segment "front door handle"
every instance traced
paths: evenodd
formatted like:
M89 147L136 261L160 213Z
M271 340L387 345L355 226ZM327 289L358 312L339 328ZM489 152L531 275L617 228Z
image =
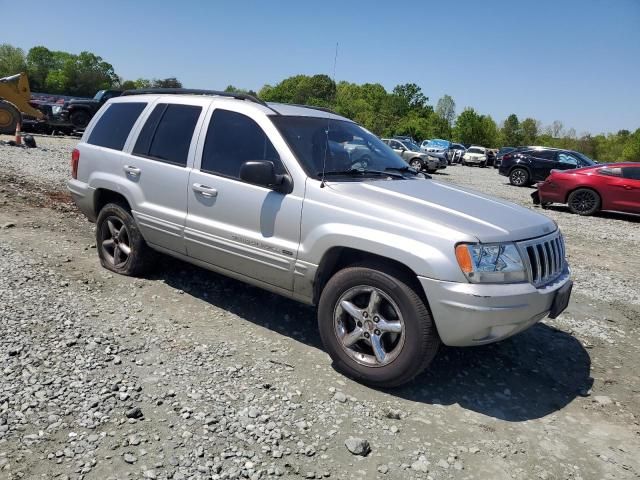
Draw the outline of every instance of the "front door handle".
M141 170L138 168L134 166L128 165L124 165L123 169L127 174L132 176L137 177L141 174Z
M197 183L194 183L192 186L193 191L200 194L205 197L212 198L212 197L216 197L218 192L215 188L205 185Z

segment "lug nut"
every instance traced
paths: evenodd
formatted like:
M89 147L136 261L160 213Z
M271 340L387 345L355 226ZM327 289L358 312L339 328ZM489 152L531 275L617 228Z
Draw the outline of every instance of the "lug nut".
M374 316L373 320L376 324L377 323L379 322L379 318L378 316Z
M369 316L367 312L363 312L363 314L362 314L364 318L368 318L368 316Z
M381 333L379 329L377 329L374 331L375 335L379 336Z
M362 322L358 321L357 324L358 327L362 327Z
M369 338L370 336L371 335L367 332L364 333L365 338Z

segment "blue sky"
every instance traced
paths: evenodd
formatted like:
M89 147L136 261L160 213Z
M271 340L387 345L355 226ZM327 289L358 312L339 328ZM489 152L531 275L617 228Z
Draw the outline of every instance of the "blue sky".
M95 2L88 0L59 2L32 0L20 7L21 13L4 18L0 40L26 49L41 44L51 49L78 52L89 49L114 65L117 73L127 79L177 76L185 86L195 88L225 88L228 84L254 89L298 73L332 73L335 44L339 43L336 79L360 83L379 82L389 90L398 83L417 82L433 104L446 92L455 99L458 113L468 105L500 122L511 112L522 118L532 116L546 125L557 119L580 132L595 133L640 128L640 0L434 1L407 0L403 2L349 1L180 1L154 0ZM6 8L16 2L0 0L0 7Z

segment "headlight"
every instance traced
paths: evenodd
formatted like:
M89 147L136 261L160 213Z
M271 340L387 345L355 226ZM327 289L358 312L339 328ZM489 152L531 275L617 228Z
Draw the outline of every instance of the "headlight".
M499 244L458 244L455 249L456 258L461 269L469 281L473 283L514 283L527 281L526 271L523 261L517 248L513 243L501 243Z
M60 113L62 110L62 106L56 105L51 107L52 111L52 114L56 115Z

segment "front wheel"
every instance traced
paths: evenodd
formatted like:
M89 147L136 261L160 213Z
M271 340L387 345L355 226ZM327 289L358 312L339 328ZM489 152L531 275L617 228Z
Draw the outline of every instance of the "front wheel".
M118 204L111 203L104 206L98 216L96 223L96 246L102 266L109 270L123 275L132 276L142 273L150 264L150 250L142 236L130 212Z
M359 266L344 269L333 276L324 288L319 302L318 317L320 336L337 369L350 377L369 385L380 387L395 387L410 381L428 366L436 354L441 342L427 306L402 273Z
M586 188L582 188L574 191L568 196L568 204L569 208L572 213L585 216L594 214L600 208L601 200L597 192Z
M421 171L422 169L422 164L420 160L416 159L415 159L410 162L410 166L418 171Z
M90 120L90 117L88 113L82 110L77 110L72 113L70 117L71 122L75 128L84 129L88 124Z
M0 101L0 134L7 134L11 135L15 134L18 124L22 122L22 117L20 112L11 104L7 102Z

